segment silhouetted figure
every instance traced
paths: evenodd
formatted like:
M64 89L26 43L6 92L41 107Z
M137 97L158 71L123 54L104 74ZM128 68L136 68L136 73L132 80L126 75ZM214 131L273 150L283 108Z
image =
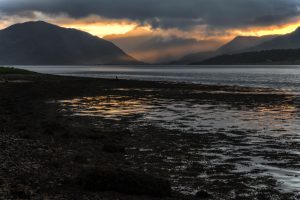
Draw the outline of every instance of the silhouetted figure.
M117 82L119 79L117 75L116 78Z

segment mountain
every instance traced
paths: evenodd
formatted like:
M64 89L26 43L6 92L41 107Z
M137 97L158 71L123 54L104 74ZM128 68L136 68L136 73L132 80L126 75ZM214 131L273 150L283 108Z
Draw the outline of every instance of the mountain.
M133 51L128 51L138 58L147 62L158 63L166 63L183 56L187 53L194 53L200 50L210 48L209 46L213 45L214 46L218 46L218 43L210 41L199 41L194 39L190 39L180 38L174 36L168 37L155 36L145 41L140 45Z
M265 42L252 48L247 49L247 51L259 51L263 50L282 49L295 49L300 48L300 27L293 32L285 35L279 36L271 40Z
M220 42L209 40L206 41L202 40L191 39L176 37L177 36L162 35L144 30L138 29L137 29L125 34L106 36L105 39L111 41L123 49L131 55L140 60L151 63L167 63L171 61L175 60L187 54L216 49L221 46Z
M255 46L231 53L227 54L223 54L215 55L214 57L203 60L199 60L195 62L190 62L193 64L212 64L216 65L239 64L294 64L299 63L300 59L300 27L293 32L285 35L278 36L263 42Z
M300 62L300 49L280 49L278 50L268 50L253 52L247 52L238 54L226 55L222 55L211 58L201 62L192 63L192 64L199 65L234 65L267 64L269 65L274 64L299 64Z
M231 41L220 48L216 51L219 54L225 54L232 53L241 52L244 50L254 47L263 43L271 40L277 37L277 35L269 35L265 36L258 37L254 36L239 36L235 38Z
M277 37L277 35L269 35L260 37L252 36L238 36L236 37L232 40L214 51L206 52L200 52L192 54L189 54L185 56L179 60L173 63L177 64L181 64L198 63L207 59L217 56L225 54L241 53L252 47L259 45L267 41L269 41Z
M185 65L196 62L200 62L210 58L214 57L218 55L215 51L212 51L208 52L201 52L197 53L189 54L183 57L178 60L170 62L169 64L178 65Z
M122 50L112 43L89 34L75 29L70 29L64 28L41 21L29 22L13 25L5 29L0 31L0 64L5 65L60 65L58 64L67 65L106 64L135 64L140 63L122 51Z

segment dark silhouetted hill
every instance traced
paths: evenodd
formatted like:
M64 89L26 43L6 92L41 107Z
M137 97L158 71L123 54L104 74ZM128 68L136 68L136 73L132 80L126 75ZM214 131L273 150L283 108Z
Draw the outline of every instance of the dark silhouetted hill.
M299 49L300 47L300 28L298 28L298 29L291 33L285 35L279 36L273 39L256 46L251 48L247 49L247 51L259 51L263 50L282 49Z
M214 51L210 52L202 52L191 54L189 54L180 59L176 61L171 62L168 64L180 65L184 65L189 64L195 62L200 62L205 60L216 56L217 55L219 55L215 52Z
M204 61L197 63L193 63L191 64L200 65L234 65L261 64L299 64L300 62L300 49L284 49L280 50L268 50L253 52L249 52L237 54L227 55L223 55L208 59Z
M220 48L216 51L217 53L221 55L221 54L236 53L240 53L249 48L254 47L263 43L271 40L277 37L276 35L268 35L266 36L257 37L255 36L239 36L235 38L231 41Z
M266 36L259 37L253 36L238 36L215 51L207 52L202 52L191 54L189 54L179 60L175 62L172 63L176 64L188 64L192 63L201 62L207 59L217 56L225 54L240 53L250 48L261 44L267 41L269 41L277 37L276 35L270 35Z
M40 21L36 22L25 22L27 23L13 25L5 29L0 31L0 64L5 65L72 65L101 64L138 64L140 63L125 53L119 48L112 43L87 33L74 29L70 29L64 28L44 22Z

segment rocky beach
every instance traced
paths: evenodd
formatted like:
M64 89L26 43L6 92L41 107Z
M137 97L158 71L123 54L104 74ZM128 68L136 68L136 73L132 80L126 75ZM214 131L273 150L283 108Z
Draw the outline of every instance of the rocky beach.
M47 75L12 69L0 68L0 79L0 199L146 199L279 199L286 200L299 199L299 169L300 134L295 134L291 122L299 117L299 103L298 96L288 91L231 86L219 86L163 82L140 81L116 79L100 79ZM280 169L285 173L275 173Z

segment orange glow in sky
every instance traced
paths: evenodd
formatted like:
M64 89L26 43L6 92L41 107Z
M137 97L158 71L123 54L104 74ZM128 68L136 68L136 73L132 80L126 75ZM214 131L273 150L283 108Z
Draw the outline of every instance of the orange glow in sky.
M27 21L36 20L42 20L68 28L73 28L88 32L92 34L97 36L102 37L109 35L117 35L124 34L130 32L134 30L134 34L140 35L147 34L154 34L152 33L167 35L173 34L179 37L190 38L201 40L209 39L223 41L225 42L237 36L260 36L267 35L284 34L292 32L300 26L300 19L298 18L286 23L286 24L270 26L260 27L253 27L233 29L222 30L215 32L218 34L205 35L205 26L203 30L201 28L189 31L183 31L175 28L167 30L161 29L157 30L151 29L151 27L146 25L142 26L136 22L124 19L115 20L111 19L102 18L97 16L90 16L86 18L78 19L73 19L68 17L64 15L58 16L49 16L39 12L34 12L36 18L32 19L24 17L16 16L8 16L3 18L0 22L0 29L5 28L15 23L19 23ZM135 30L141 30L136 28L139 27L144 31L140 32Z
M89 24L77 23L79 24L76 23L72 24L61 24L61 26L69 28L73 28L81 30L87 32L91 33L93 35L100 36L98 37L103 37L107 35L116 34L123 34L128 32L134 29L137 26L134 24L130 24L106 23L108 24L102 23L93 23Z
M106 22L84 23L76 23L58 24L64 27L77 29L88 32L92 34L97 36L102 37L109 35L117 34L124 34L129 32L135 29L139 25L134 23L123 23L111 22L113 23ZM210 40L211 39L224 40L224 41L229 40L236 36L256 36L271 35L275 35L286 34L292 32L300 26L300 21L292 23L278 26L260 27L254 27L242 29L238 29L228 30L227 34L223 36L219 35L219 38L212 38L208 36ZM148 27L142 27L146 32L150 33L156 31ZM190 38L199 38L199 35L195 36L192 31L188 34ZM187 33L183 33L184 36L187 37ZM176 35L180 36L180 32ZM161 34L164 31L160 30ZM145 34L144 32L140 34ZM205 36L202 38L205 39Z
M266 27L254 28L243 30L237 30L235 33L238 35L258 36L269 35L275 35L286 34L295 31L300 25L300 21L294 23L278 26L274 26Z

